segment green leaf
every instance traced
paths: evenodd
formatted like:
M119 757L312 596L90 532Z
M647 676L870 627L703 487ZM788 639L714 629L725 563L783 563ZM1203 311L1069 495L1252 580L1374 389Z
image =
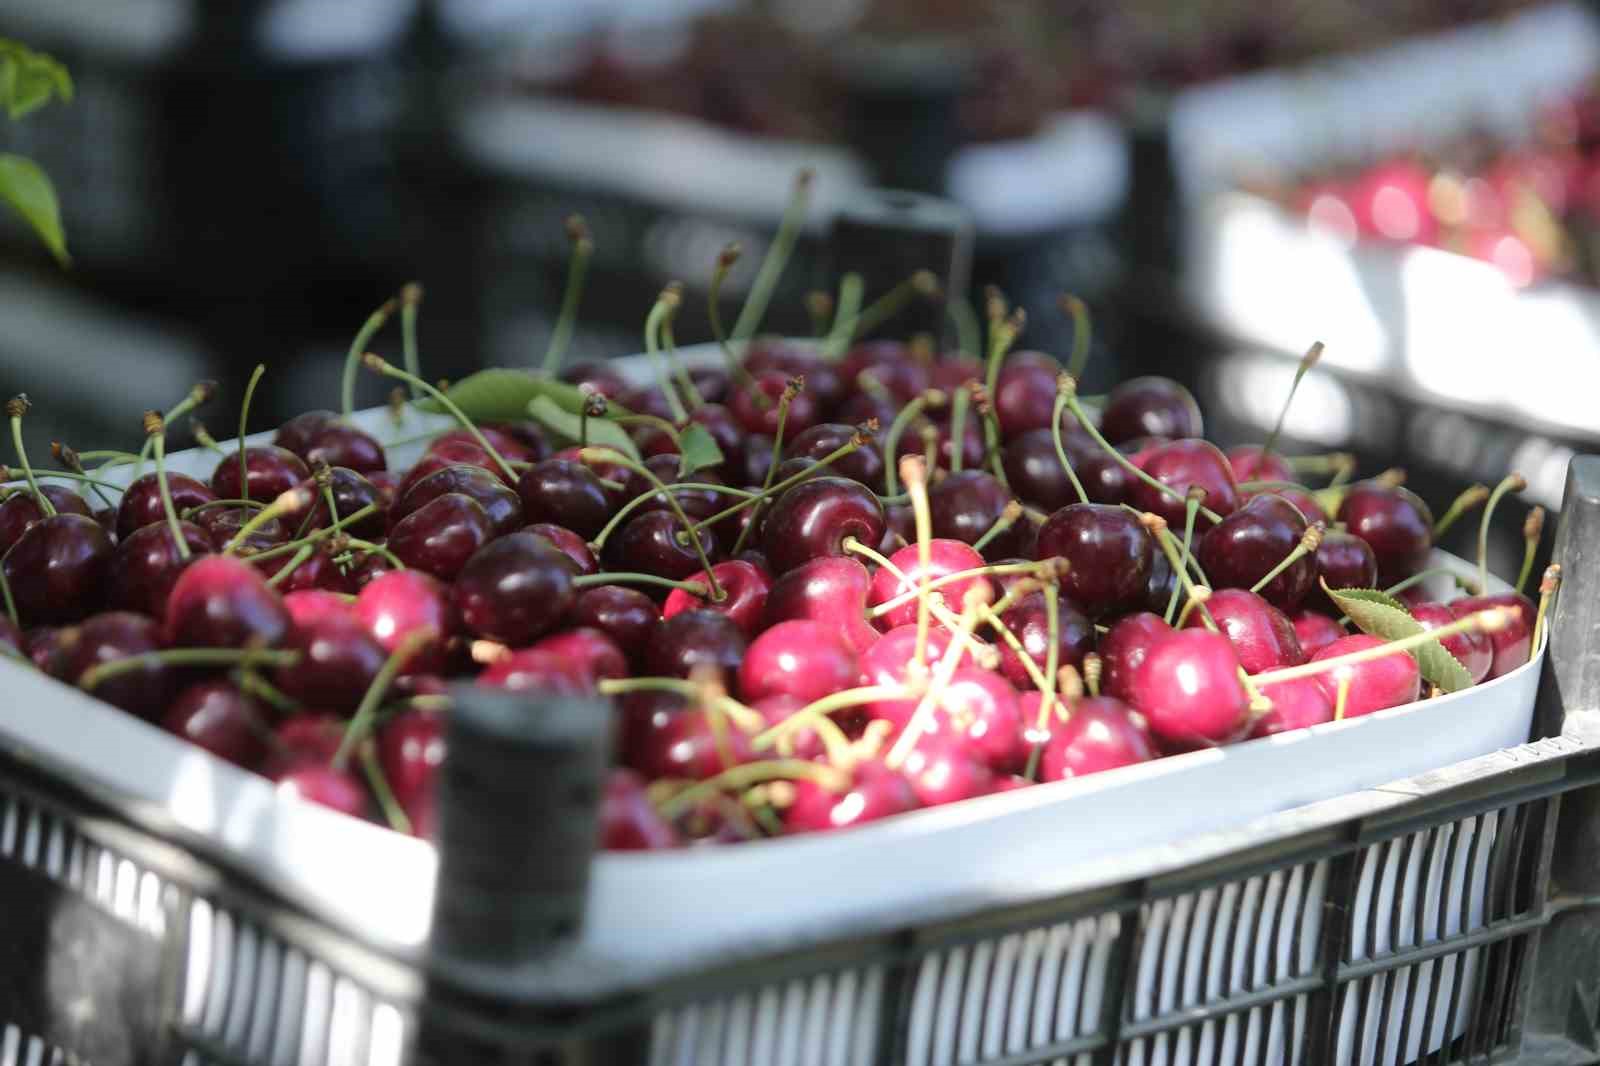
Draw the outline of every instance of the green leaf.
M526 414L565 439L575 442L580 439L580 416L562 408L551 396L538 395L527 405ZM602 418L589 418L587 429L587 437L589 445L610 447L638 461L640 456L636 446L623 428L615 423Z
M63 266L70 263L59 213L58 203L51 181L32 161L16 155L0 154L0 196L27 221Z
M681 452L680 476L686 476L702 469L723 464L725 458L719 446L706 427L699 423L691 423L678 434Z
M582 412L587 395L577 386L515 368L487 368L450 385L445 394L473 421L502 421L523 418L531 401L541 397L548 398L560 409L575 415ZM442 414L444 409L433 399L424 399L417 404L419 409ZM608 404L608 414L627 414L625 410L614 404Z
M1394 640L1425 632L1425 628L1391 598L1373 590L1327 590L1325 582L1324 587L1337 606L1365 633L1387 640ZM1472 687L1472 679L1466 668L1437 641L1433 640L1412 649L1410 653L1418 663L1423 679L1449 693Z
M72 81L65 66L50 56L30 49L16 41L0 38L0 103L12 120L19 120L48 103L54 96L70 102L74 93Z

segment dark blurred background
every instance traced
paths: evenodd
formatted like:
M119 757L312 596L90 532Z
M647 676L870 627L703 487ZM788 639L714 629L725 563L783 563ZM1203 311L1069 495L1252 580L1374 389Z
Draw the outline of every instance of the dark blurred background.
M342 353L367 313L411 279L426 285L421 354L430 377L456 377L482 365L535 363L553 326L565 270L564 216L584 213L598 249L572 357L613 357L637 352L645 313L664 282L687 284L679 342L707 339L703 295L718 249L736 239L746 251L724 294L731 320L780 217L796 169L817 169L812 221L766 323L773 331L805 329L804 292L831 282L825 240L831 218L876 185L950 198L976 227L970 298L992 283L1032 313L1023 345L1066 356L1072 332L1054 302L1074 291L1095 309L1097 346L1085 392L1138 372L1169 373L1196 388L1219 441L1258 440L1271 424L1301 348L1320 336L1331 353L1292 411L1287 436L1305 449L1356 451L1366 473L1405 465L1413 487L1440 506L1469 482L1524 471L1531 501L1557 506L1566 458L1600 437L1600 420L1578 402L1541 406L1550 395L1600 383L1599 299L1578 256L1550 257L1529 237L1531 268L1465 222L1445 236L1389 232L1382 207L1401 195L1468 205L1481 168L1548 135L1552 107L1573 112L1568 156L1588 151L1587 83L1600 66L1600 41L1585 7L1510 0L1295 0L1291 3L1046 0L132 0L0 0L0 33L56 55L72 70L78 98L0 129L0 147L36 158L56 181L74 265L62 272L8 214L0 227L0 380L35 399L27 434L37 456L55 438L86 448L134 445L142 409L168 407L202 377L222 382L222 397L202 417L226 437L251 367L269 365L252 423L259 429L307 408L336 406ZM1500 320L1541 322L1537 336L1483 326L1480 273L1418 310L1428 268L1401 267L1408 239L1491 271ZM1585 168L1561 205L1506 195L1512 237L1558 230L1574 248L1585 245ZM1336 180L1354 221L1346 240L1293 257L1320 182ZM1422 153L1429 160L1424 192L1372 172ZM1500 560L1520 552L1515 514L1495 536ZM378 403L386 390L367 381L362 402ZM1432 328L1426 312L1458 323L1454 331Z

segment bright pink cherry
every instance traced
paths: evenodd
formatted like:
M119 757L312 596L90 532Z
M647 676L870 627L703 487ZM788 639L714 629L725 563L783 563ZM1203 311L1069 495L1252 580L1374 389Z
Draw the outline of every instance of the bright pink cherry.
M773 585L768 597L763 624L768 626L791 619L808 619L832 625L859 654L877 642L880 633L865 620L866 602L871 580L865 567L853 558L827 557L813 560L781 576Z
M1135 672L1144 661L1155 642L1174 631L1160 616L1147 612L1141 612L1120 618L1100 640L1098 651L1103 663L1101 686L1103 693L1125 699L1130 698L1132 678Z
M929 542L929 567L924 571L920 565L920 550L914 543L889 555L890 562L905 575L903 581L888 567L880 567L873 578L868 600L870 606L876 607L905 594L914 592L923 580L934 581L952 574L984 567L986 563L982 556L967 544L957 540L936 538ZM989 578L982 574L941 585L935 590L951 609L959 613L969 590L978 589L982 603L994 603L994 590ZM915 622L918 614L918 601L914 598L879 617L875 622L884 630Z
M628 677L628 662L622 650L606 633L597 629L580 627L560 632L544 638L532 645L528 651L548 653L567 664L567 669L593 686L602 680Z
M1027 758L1026 729L1015 689L996 672L965 664L957 669L939 697L927 732L963 737L971 749L995 772L1008 773L1020 768ZM910 716L896 713L908 703L914 708L919 700L874 704L874 716L890 721L897 735L910 722Z
M609 771L600 806L600 847L604 850L658 850L674 847L681 843L676 830L660 816L648 799L644 781L635 772L622 768L616 768Z
M1167 748L1180 750L1220 745L1237 739L1249 724L1249 698L1239 678L1240 662L1228 637L1203 629L1184 629L1158 638L1133 673L1128 686L1130 703L1144 715L1154 736Z
M1176 496L1155 489L1141 479L1131 482L1128 501L1140 510L1158 514L1167 520L1170 528L1182 531L1185 519L1185 494L1194 486L1206 491L1201 504L1216 514L1226 516L1237 508L1238 492L1233 472L1225 456L1214 445L1200 439L1181 439L1155 448L1138 465L1150 476L1176 492ZM1212 523L1201 513L1196 521L1196 531L1208 530Z
M338 770L322 765L302 765L282 772L275 777L279 792L286 796L320 805L357 818L365 818L369 809L367 793L355 776L347 770Z
M594 689L569 662L547 651L529 648L514 652L495 661L478 676L477 684L483 687L498 688L513 691L537 691L552 695L587 695Z
M1495 656L1490 633L1468 630L1440 639L1441 645L1465 667L1475 685L1485 679L1490 671ZM1458 618L1446 604L1426 602L1412 607L1410 612L1413 618L1426 629L1431 630L1453 623Z
M661 617L670 618L685 611L707 609L727 615L749 637L754 637L761 627L772 580L764 571L749 562L741 560L729 560L713 565L711 572L716 578L724 594L723 599L714 601L682 589L675 589L668 593L661 611ZM702 571L688 579L706 584L706 573Z
M1536 617L1536 609L1529 598L1519 593L1512 592L1503 594L1458 598L1447 605L1457 620L1475 612L1495 607L1514 607L1517 615L1510 624L1487 634L1493 650L1493 660L1487 676L1491 679L1503 676L1528 662L1531 651L1532 630Z
M1236 479L1241 482L1256 481L1273 481L1292 482L1296 480L1290 463L1279 452L1267 453L1258 445L1242 445L1227 450L1226 454Z
M328 617L353 618L353 604L349 597L321 589L307 589L289 592L283 596L283 603L293 623L298 626L309 625Z
M1065 723L1052 718L1039 766L1041 781L1064 780L1150 760L1159 756L1143 716L1119 699L1102 696L1083 698L1073 702ZM1022 701L1023 714L1031 721L1036 720L1041 693L1024 693Z
M1414 702L1420 696L1420 673L1416 660L1401 650L1375 659L1336 668L1315 676L1329 701L1337 707L1338 689L1345 678L1349 678L1349 689L1344 714L1347 719ZM1382 646L1385 642L1380 638L1362 633L1339 639L1310 658L1313 663L1344 655Z
M826 831L846 828L913 810L917 805L916 795L909 782L901 775L873 762L856 767L852 784L843 793L835 793L807 778L793 782L794 797L783 813L785 828L791 832Z
M405 673L432 673L443 669L447 658L447 640L458 630L459 622L446 585L420 570L394 570L380 575L361 588L354 605L354 616L378 642L386 653L392 653L407 636L423 628L431 629L438 635L418 649L402 668Z
M1217 589L1206 603L1212 617L1233 645L1241 666L1250 674L1303 663L1306 659L1292 624L1284 614L1260 596L1243 589ZM1186 628L1201 627L1205 623L1199 610L1194 610L1186 622Z
M179 577L168 599L164 636L171 646L242 647L252 644L271 646L281 640L290 628L290 617L280 598L254 566L229 556L207 556L195 560Z
M1289 617L1302 651L1308 658L1327 645L1349 634L1333 617L1316 610L1303 609L1293 613Z
M1255 718L1252 723L1250 737L1259 738L1324 723L1333 720L1334 706L1316 677L1309 677L1272 684L1262 684L1259 692L1273 703L1271 709Z
M922 806L930 807L983 795L993 791L996 776L963 739L947 735L935 735L922 738L902 764L900 770Z
M774 695L789 695L808 703L831 693L851 687L859 674L855 652L836 631L820 623L806 620L781 622L764 631L750 643L740 667L739 689L745 700L757 700Z

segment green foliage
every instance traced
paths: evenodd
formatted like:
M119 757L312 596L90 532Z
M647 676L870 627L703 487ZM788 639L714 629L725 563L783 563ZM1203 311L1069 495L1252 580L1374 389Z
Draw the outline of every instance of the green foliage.
M56 98L69 102L73 97L73 84L65 67L51 56L36 52L13 40L0 37L0 105L12 121L21 120ZM0 154L0 197L28 223L63 266L69 262L56 194L50 180L38 166L28 159L16 155Z

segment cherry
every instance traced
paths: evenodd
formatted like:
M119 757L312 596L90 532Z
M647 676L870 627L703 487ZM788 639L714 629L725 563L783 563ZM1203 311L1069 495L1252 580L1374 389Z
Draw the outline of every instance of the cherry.
M239 508L225 508L218 507L196 512L192 522L209 533L211 543L207 550L223 551L251 520L255 512ZM238 550L242 552L259 552L287 542L290 538L290 530L278 518L270 518L246 535ZM166 525L164 519L151 524Z
M733 685L746 652L747 639L737 625L724 614L708 610L685 611L663 621L646 653L646 665L649 675L656 676L687 678L697 666L718 667L729 686Z
M706 518L727 506L728 501L721 494L711 490L678 490L672 495L690 518ZM672 485L684 480L716 485L721 479L711 470L700 471L688 478L679 478L679 461L676 455L657 455L647 459L644 464L663 484ZM670 510L671 506L663 492L657 491L651 481L635 471L625 481L623 496L630 500L649 495L643 503L639 504L637 510Z
M1464 597L1446 604L1457 619L1478 611L1496 607L1511 607L1516 609L1516 618L1503 627L1487 634L1493 649L1493 659L1487 677L1491 679L1500 677L1528 662L1531 652L1532 629L1536 618L1536 610L1531 600L1519 593L1510 593Z
M807 392L811 394L819 406L825 408L832 407L846 390L846 380L843 373L844 368L824 361L818 354L808 349L789 344L759 343L749 351L745 361L745 369L752 374L768 371L778 371L789 377L801 376L805 378ZM854 376L848 379L853 386Z
M1217 589L1205 603L1212 617L1233 645L1241 666L1250 674L1303 663L1306 659L1293 625L1283 613L1261 596L1242 589ZM1204 624L1199 611L1193 611L1184 628L1192 628Z
M1303 653L1309 658L1326 645L1347 635L1346 630L1332 617L1318 610L1304 609L1288 615Z
M322 410L313 410L295 416L283 423L274 436L273 443L289 450L304 458L313 438L329 425L337 422L339 416L335 412Z
M1083 698L1072 702L1066 722L1052 721L1039 763L1040 781L1065 780L1154 759L1159 755L1143 716L1119 699L1103 696ZM1022 709L1026 720L1035 721L1043 694L1030 692L1022 696Z
M361 784L350 772L321 765L302 765L279 773L273 777L281 794L329 808L352 817L365 818L369 810L367 794Z
M1219 522L1200 540L1196 556L1214 588L1249 589L1275 568L1299 545L1308 528L1298 508L1278 495L1266 494L1254 497ZM1317 562L1310 553L1300 557L1260 590L1262 598L1281 610L1293 609L1304 599L1316 581Z
M1104 618L1144 603L1156 546L1137 516L1122 508L1105 504L1070 504L1052 514L1040 528L1034 553L1039 559L1064 558L1069 566L1061 582L1062 592L1091 618Z
M921 668L912 668L916 658L917 627L913 624L890 629L860 655L861 680L863 684L878 686L899 686L923 677L945 653L951 640L951 634L940 625L929 625ZM870 707L890 721L908 721L917 701L914 697L903 700L875 701Z
M308 626L328 617L354 618L353 606L346 596L321 589L295 590L283 595L283 603L290 616L292 624L296 626Z
M90 617L79 626L75 638L67 649L62 665L64 677L71 681L78 681L86 671L104 664L137 657L144 653L156 651L161 645L158 624L146 616L129 612L107 612ZM153 663L110 677L96 686L92 692L96 698L148 720L159 716L177 691L177 671L169 665Z
M748 738L724 717L698 710L681 709L681 701L634 698L645 694L636 694L624 702L624 744L620 761L652 780L664 778L704 780L752 758Z
M1056 400L1056 379L1062 368L1052 360L1046 365L1024 362L1020 363L1013 357L1000 371L992 400L1002 433L1007 438L1033 430L1050 429Z
M478 686L517 691L531 690L557 695L586 695L593 692L593 684L561 657L548 651L526 648L498 659L480 674L477 680Z
M1221 516L1227 516L1239 506L1236 481L1225 457L1214 445L1200 439L1179 439L1155 448L1138 464L1149 476L1176 491L1176 496L1158 491L1142 480L1136 478L1129 486L1129 501L1136 509L1161 515L1171 527L1182 530L1185 519L1185 496L1194 486L1204 490L1203 506ZM1200 532L1209 529L1213 523L1202 514L1197 515L1195 529Z
M747 637L754 637L761 627L762 619L772 582L765 572L749 562L730 560L714 565L711 570L724 594L724 599L715 602L683 589L675 589L668 593L661 611L661 617L670 618L687 610L706 609L727 615ZM707 585L705 571L701 572L692 579Z
M365 475L387 469L387 461L382 447L376 439L355 427L338 423L328 425L312 436L302 458L313 467L323 464L333 467L344 467Z
M395 569L383 556L376 553L371 553L358 557L359 561L347 574L348 583L353 591L358 592L378 577Z
M59 680L66 680L65 666L67 654L77 638L76 627L35 626L24 632L22 650L31 663L43 673Z
M1164 551L1158 549L1152 552L1152 565L1142 606L1145 610L1165 616L1166 610L1172 602L1173 591L1180 583Z
M1143 436L1160 436L1170 438L1197 438L1203 435L1203 421L1199 407L1191 393L1177 382L1161 377L1138 377L1120 383L1110 393L1101 418L1100 430L1111 443L1118 444Z
M194 560L179 576L168 599L164 631L167 645L179 646L222 647L270 646L278 643L291 627L288 613L281 600L255 567L230 556L207 556Z
M1411 243L1432 244L1438 239L1438 222L1429 205L1429 188L1432 176L1426 168L1410 160L1396 160L1373 168L1362 175L1349 189L1348 200L1356 221L1362 233L1395 241Z
M1001 620L1018 640L1041 674L1045 672L1050 642L1046 597L1042 591L1023 596L1001 615ZM1057 608L1058 666L1080 667L1086 654L1093 649L1095 632L1092 624L1070 601L1060 599ZM999 641L998 646L1001 659L1000 672L1016 687L1024 690L1033 686L1033 681L1016 650L1007 641Z
M281 593L317 589L340 593L349 593L352 588L349 578L334 560L331 552L325 544L318 544L306 559L302 561L282 580L275 585ZM294 560L290 555L266 561L261 567L264 576L273 579Z
M1378 586L1387 587L1415 574L1427 566L1433 544L1433 517L1425 502L1405 488L1376 482L1364 482L1351 487L1344 497L1338 512L1338 519L1345 524L1347 531L1365 541L1371 548L1376 562Z
M598 573L599 564L588 544L575 533L565 527L548 523L536 523L525 527L523 531L543 537L565 555L575 565L575 574L582 575Z
M1126 616L1114 623L1100 641L1098 651L1103 663L1101 688L1104 693L1126 699L1130 698L1132 677L1137 669L1143 662L1156 641L1174 631L1161 616L1146 611Z
M374 514L341 528L351 536L369 540L383 538L388 526L393 499L369 479L348 468L335 467L329 470L329 489L333 497L337 515L347 517L370 505L375 506ZM322 529L334 524L321 490L317 488L315 501L310 520L311 528Z
M757 433L771 436L775 435L778 422L779 399L787 387L789 375L777 370L767 370L754 374L750 387L734 390L728 405L732 416L746 433ZM801 389L790 402L785 424L787 434L797 434L819 422L819 403L817 397L807 389ZM766 406L760 405L753 397L752 390L766 398Z
M998 673L968 664L957 668L937 701L933 725L926 733L949 734L963 738L971 750L997 773L1008 773L1021 769L1027 757L1026 729L1015 689ZM897 734L907 726L911 715L898 713L904 707L914 708L919 700L881 701L872 705L873 716L892 723Z
M311 471L302 459L287 449L274 445L258 445L244 449L246 469L245 483L241 486L238 456L234 453L225 454L219 462L212 476L210 486L217 499L250 499L265 505L310 477ZM186 504L174 503L181 510ZM169 492L172 480L169 475Z
M301 712L283 719L273 731L272 751L262 772L270 778L301 765L330 763L340 748L347 725L346 721L329 713Z
M826 757L826 747L815 729L809 726L802 726L786 732L776 749L786 757L816 760ZM750 707L761 715L768 728L779 725L805 706L807 702L785 694L776 694L751 702ZM865 725L858 715L848 719L845 712L832 716L836 724Z
M92 613L104 596L114 553L111 537L97 521L85 515L64 512L38 520L24 531L0 563L18 613L29 623L56 623L76 620Z
M643 780L632 771L622 768L613 768L608 774L599 809L600 847L604 850L620 851L635 850L660 850L678 846L681 842L675 829L659 815L647 796Z
M450 493L457 493L475 500L482 508L490 523L492 537L500 537L520 529L523 524L523 506L519 495L498 478L478 466L454 465L438 470L413 483L390 511L390 522L397 523L435 499Z
M773 438L760 434L749 434L746 438L746 444L741 463L737 466L725 466L732 483L743 486L760 487L766 482L767 471L772 459L772 454L775 443Z
M890 567L881 567L873 577L867 602L875 608L905 594L914 593L923 581L934 581L947 576L985 566L984 558L967 544L957 540L934 538L929 543L929 562L926 570L921 565L919 548L914 544L900 549L889 556L889 561L905 575L902 581ZM992 583L988 577L981 574L943 585L932 591L958 609L963 605L970 590L978 589L983 603L993 603L995 598ZM915 622L918 615L918 603L914 598L879 617L876 623L884 630Z
M690 368L689 375L705 402L702 407L725 404L730 388L731 380L727 371L716 367Z
M453 580L475 553L493 538L493 526L482 506L470 497L457 493L449 493L438 497L413 512L394 526L387 543L388 549L408 567L420 569L444 580Z
M513 645L523 645L551 629L562 618L574 599L572 564L552 543L532 533L519 532L494 540L476 552L459 572L451 592L452 601L465 628L481 636Z
M1275 452L1268 453L1260 445L1242 445L1227 450L1226 454L1236 479L1240 481L1269 481L1292 482L1296 480L1293 469L1284 457Z
M954 464L955 449L952 424L947 420L936 421L919 416L898 440L896 451L899 459L909 455L923 455L925 450L922 434L924 427L932 427L936 435L935 464L951 470ZM985 444L977 416L971 416L966 422L961 453L963 468L976 469L982 465L985 454Z
M932 514L932 532L935 537L956 540L969 544L975 543L993 526L1012 499L1011 495L993 475L979 470L963 470L949 475L930 487L929 497ZM1021 554L1027 523L1020 522L990 541L985 550L996 557Z
M880 392L868 392L862 391L850 396L832 413L837 422L855 426L876 419L881 427L889 427L900 410L892 398ZM754 450L754 441L757 437L752 436L748 450Z
M267 754L267 713L257 702L226 681L203 681L183 689L164 710L160 720L163 728L217 757L246 769L255 769Z
M1494 650L1489 633L1467 630L1440 639L1439 643L1471 674L1473 685L1487 678L1493 662ZM1433 630L1456 621L1457 617L1447 605L1433 602L1425 602L1413 606L1410 611L1413 618L1426 629Z
M1328 530L1314 555L1319 581L1336 590L1352 588L1367 589L1376 587L1378 578L1376 558L1370 545L1360 537L1341 530ZM1321 611L1336 614L1342 613L1322 590L1319 583L1314 582L1307 602Z
M672 407L661 390L653 384L640 388L631 388L623 393L620 398L620 405L636 414L643 414L669 420L675 415Z
M981 361L976 358L953 352L948 352L930 368L931 377L930 382L933 387L950 392L970 381L980 381L984 378L985 369ZM1011 361L1016 362L1019 357L1026 356L1027 352L1016 352L1011 357Z
M483 470L497 479L505 481L506 477L485 451L474 445L455 442L436 451L424 454L400 479L395 490L395 499L402 499L416 483L439 471L454 466L470 466Z
M916 809L917 800L911 784L902 776L873 762L856 766L853 784L845 793L837 794L808 779L793 782L794 797L783 813L784 826L790 832L824 831L847 828Z
M431 823L435 783L447 751L443 715L416 710L407 710L390 719L377 734L376 752L381 770L391 792L411 822L415 832Z
M775 574L785 573L814 559L845 554L844 541L852 537L867 545L877 545L884 535L885 518L882 506L875 495L859 482L837 477L818 477L797 484L779 496L765 520L762 529L762 546Z
M618 463L592 458L585 459L583 455L584 449L577 446L555 452L550 458L577 462L593 473L596 477L625 486L634 473L629 468ZM613 507L619 507L628 501L624 491L606 489L608 499ZM525 498L525 510L529 507Z
M541 461L521 474L516 488L522 501L524 520L530 523L554 523L562 525L585 538L593 538L605 526L613 508L607 491L594 471L577 461L559 458Z
M964 741L954 737L936 735L922 738L902 764L900 769L921 806L935 806L987 794L993 790L996 776L969 748Z
M661 611L649 597L635 589L612 585L602 585L581 590L569 612L568 622L577 626L593 628L605 633L621 648L630 662L639 663L661 622Z
M282 691L304 703L342 714L352 713L387 658L384 649L356 618L334 616L321 619L305 626L294 626L282 644L285 648L299 653L298 661L275 671L275 682Z
M1376 659L1336 668L1315 676L1326 697L1336 708L1338 687L1343 679L1350 678L1344 717L1351 718L1414 702L1420 694L1420 673L1416 660L1403 650ZM1316 662L1380 646L1386 642L1380 638L1364 634L1357 634L1339 639L1318 651L1309 661Z
M874 340L855 345L840 365L840 376L847 386L858 387L861 374L868 374L903 404L928 390L932 383L931 373L927 365L913 358L904 343L892 340Z
M1001 459L1009 485L1021 498L1050 513L1079 500L1055 451L1052 432L1046 428L1033 430L1008 439ZM1064 449L1081 480L1083 474L1063 438Z
M353 610L354 617L377 642L386 654L393 653L406 638L420 629L432 629L438 637L424 644L403 664L402 671L413 674L438 672L446 666L448 638L459 630L459 622L447 587L437 579L419 570L408 569L387 572L374 578L357 595Z
M1324 723L1333 720L1334 705L1315 676L1276 683L1262 683L1260 692L1273 703L1271 709L1255 718L1252 724L1250 737L1259 738Z
M1249 492L1241 492L1241 498L1246 500L1270 493L1288 501L1299 511L1306 524L1321 522L1325 527L1330 525L1329 516L1309 490L1296 487L1277 487L1270 490L1253 490Z
M724 457L724 463L712 468L731 472L740 469L744 461L744 452L746 444L746 433L739 425L728 408L719 403L708 402L695 409L690 416L690 423L703 426L717 444ZM812 380L808 378L808 387L814 387Z
M900 548L916 541L915 516L912 508L904 503L885 507L885 534L876 549L882 553L892 553Z
M775 580L768 596L763 625L770 626L792 619L807 619L831 625L860 655L878 641L880 632L865 621L865 614L871 579L865 567L854 558L824 557L810 561Z
M547 457L552 449L542 427L536 422L529 419L516 420L481 424L479 428L492 443L503 438L518 442L528 455L525 461L535 462ZM492 429L498 436L489 435Z
M478 426L483 437L508 462L537 462L548 453L548 445L544 442L542 434L531 438L533 444L492 425ZM432 441L426 450L430 453L459 444L463 444L482 449L477 439L470 431L463 427L443 433ZM536 427L529 427L536 435L538 431Z
M147 525L165 521L166 513L160 496L157 476L153 472L134 479L124 492L117 509L116 531L118 538L125 538ZM180 516L187 510L218 499L210 488L195 478L169 471L167 475L169 493ZM0 505L0 549L7 547L6 534L14 526L7 513L13 507L22 508L21 500L25 500L28 507L37 508L37 504L28 496L13 496ZM74 509L62 505L47 485L44 490L59 511ZM79 497L79 505L75 513L87 514L88 510Z
M545 637L534 644L529 650L551 654L565 663L568 671L592 687L602 680L628 677L628 662L620 646L603 631L590 628L576 628Z
M677 580L687 579L704 569L699 555L691 544L679 540L680 533L687 540L687 530L672 511L656 510L635 515L609 537L601 553L608 569L616 571L638 571ZM696 533L707 556L714 559L718 549L717 539L709 527Z
M118 544L109 569L111 583L109 601L114 606L160 618L164 615L169 594L181 571L189 562L179 554L168 524L162 521L141 528ZM192 556L207 554L213 550L213 540L205 530L190 522L180 522L180 530Z
M832 629L815 621L795 620L777 624L756 637L745 651L739 677L739 690L747 701L785 694L808 703L834 692L851 687L859 676L856 654Z
M857 432L854 426L840 423L823 423L811 427L796 435L785 444L785 458L820 460L850 442ZM878 492L884 489L884 464L881 451L869 445L855 450L834 461L829 469L837 475L857 481Z
M1227 743L1238 738L1249 724L1249 698L1238 676L1240 662L1228 637L1203 629L1183 629L1156 637L1129 680L1128 700L1146 717L1153 735L1168 749L1183 750Z

